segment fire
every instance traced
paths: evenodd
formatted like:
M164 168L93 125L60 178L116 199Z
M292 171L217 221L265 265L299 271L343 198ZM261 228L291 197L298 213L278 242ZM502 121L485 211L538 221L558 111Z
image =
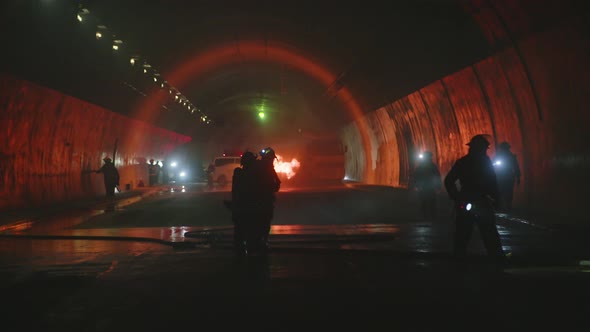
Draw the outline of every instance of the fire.
M298 160L294 158L289 162L284 162L281 156L276 154L276 158L274 162L274 168L277 173L283 173L286 175L287 179L291 179L296 173L293 169L297 169L301 166Z

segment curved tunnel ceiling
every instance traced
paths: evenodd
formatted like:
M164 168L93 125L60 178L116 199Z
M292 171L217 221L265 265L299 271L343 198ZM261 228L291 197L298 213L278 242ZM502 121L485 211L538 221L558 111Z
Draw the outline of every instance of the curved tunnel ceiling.
M141 54L171 83L176 85L186 97L214 120L214 126L207 126L181 112L162 112L157 92L127 73L128 69L106 52L99 51L91 31L84 31L74 19L77 8L72 3L60 4L41 0L32 10L11 3L9 23L24 34L5 37L23 53L3 63L21 62L24 75L121 113L147 120L169 129L205 139L217 131L232 132L265 130L278 135L292 132L301 128L314 132L336 130L364 112L372 111L437 79L487 56L490 52L481 32L459 1L445 0L366 2L361 5L326 2L301 1L292 3L231 1L209 2L161 1L157 2L104 0L99 2L82 2L102 23L117 32L117 36L125 41L128 54ZM256 120L256 109L264 104L270 114L266 130ZM220 61L202 62L200 68L194 68L195 63L207 56L216 58ZM223 48L234 53L227 60L215 52ZM95 85L80 82L79 73L94 79ZM30 55L31 48L47 55L42 57ZM275 57L260 53L275 49ZM56 39L43 44L41 36ZM41 74L30 67L44 67ZM138 88L135 92L122 82ZM287 55L279 55L284 50L289 50Z

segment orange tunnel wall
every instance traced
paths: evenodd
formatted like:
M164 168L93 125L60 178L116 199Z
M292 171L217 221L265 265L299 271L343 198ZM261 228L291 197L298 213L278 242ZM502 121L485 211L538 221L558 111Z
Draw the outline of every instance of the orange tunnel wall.
M10 77L0 76L0 140L0 189L0 209L24 206L39 206L68 199L104 195L103 175L88 171L99 169L105 156L113 157L116 148L115 165L120 173L122 190L127 183L133 188L141 179L147 184L147 159L161 160L170 151L180 144L190 141L190 138L137 121L50 89Z
M573 16L555 18L559 23L515 40L513 44L503 47L494 55L436 81L409 95L368 114L342 129L342 139L346 149L346 177L360 181L406 188L416 154L423 149L431 150L444 178L456 159L468 152L465 145L473 135L481 133L490 134L494 139L493 144L508 140L518 158L522 173L522 184L515 189L515 205L537 216L550 216L551 223L587 223L586 205L587 187L590 182L590 137L589 133L590 113L586 102L590 92L590 54L588 33ZM370 130L373 154L372 167L366 174L362 168L363 152L359 141L358 128L367 125ZM487 17L483 25L488 28L491 18ZM491 42L501 45L507 44L496 40ZM486 14L480 7L477 15ZM494 153L493 145L489 153L491 158ZM500 34L487 31L492 37ZM513 18L521 21L521 15ZM493 14L499 17L497 9Z

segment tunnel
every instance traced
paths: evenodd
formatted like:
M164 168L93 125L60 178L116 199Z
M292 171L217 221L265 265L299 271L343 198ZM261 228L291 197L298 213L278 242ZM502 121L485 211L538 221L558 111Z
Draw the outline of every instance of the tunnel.
M286 159L301 159L302 178L311 156L335 155L337 161L307 169L310 182L322 174L334 182L343 180L405 189L419 153L430 150L443 176L466 151L466 144L475 134L488 134L492 143L488 154L493 157L497 144L508 141L521 166L522 180L515 190L515 206L523 213L556 223L587 225L586 201L590 167L587 100L590 76L589 18L582 1L482 0L426 1L351 4L300 2L292 4L238 2L235 6L201 4L187 9L184 4L109 1L3 1L0 88L0 142L0 209L52 204L101 193L101 178L91 172L99 168L104 157L112 157L121 173L121 183L132 188L147 180L146 160L164 160L177 149L189 144L206 164L227 151L252 151L271 146Z

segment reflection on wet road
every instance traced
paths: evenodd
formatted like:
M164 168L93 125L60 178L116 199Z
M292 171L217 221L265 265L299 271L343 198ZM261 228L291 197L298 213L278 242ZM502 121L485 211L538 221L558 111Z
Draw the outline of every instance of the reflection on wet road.
M184 184L160 187L150 196L136 196L101 202L89 208L75 210L62 214L6 226L0 232L3 237L37 239L26 243L46 251L55 251L56 256L65 257L79 253L87 254L91 252L96 257L119 253L126 254L135 247L152 249L164 245L175 248L231 249L233 231L230 212L221 203L231 197L228 188L208 188L203 184ZM307 188L288 188L279 193L270 238L274 250L291 250L312 249L381 251L439 255L448 255L451 250L453 228L451 212L443 200L439 207L439 218L431 221L421 220L418 214L417 202L404 191L386 187L356 186L338 186ZM557 237L550 230L532 226L521 220L505 215L499 215L499 231L505 251L518 255L551 256L567 255L579 260L590 256L586 244ZM470 252L483 256L484 250L476 233L471 243ZM23 250L22 246L14 246L16 251ZM20 256L10 249L15 258Z
M505 249L514 253L515 261L502 269L481 259L484 248L475 233L470 250L474 255L460 264L450 256L453 227L447 207L441 203L438 220L424 221L417 216L417 204L403 192L385 188L318 188L280 192L271 233L271 250L269 255L238 257L231 250L233 229L229 212L221 202L230 197L227 190L207 190L199 186L175 190L165 188L147 197L106 202L62 215L30 220L4 229L0 236L0 294L9 307L4 310L3 324L19 326L19 330L127 331L197 327L209 322L222 329L225 322L262 317L266 326L280 326L282 330L308 330L311 322L329 322L331 328L350 328L351 319L357 321L359 330L369 330L368 324L375 323L376 329L403 323L431 330L439 329L442 318L451 318L454 326L469 328L486 320L486 325L500 328L520 322L529 328L548 318L558 318L560 328L583 325L590 307L579 299L590 297L588 260L575 260L589 252L587 246L526 223L500 218L499 227ZM416 323L416 312L427 316L426 323ZM457 312L468 317L457 322ZM489 320L490 313L503 319ZM305 324L295 328L297 321Z

